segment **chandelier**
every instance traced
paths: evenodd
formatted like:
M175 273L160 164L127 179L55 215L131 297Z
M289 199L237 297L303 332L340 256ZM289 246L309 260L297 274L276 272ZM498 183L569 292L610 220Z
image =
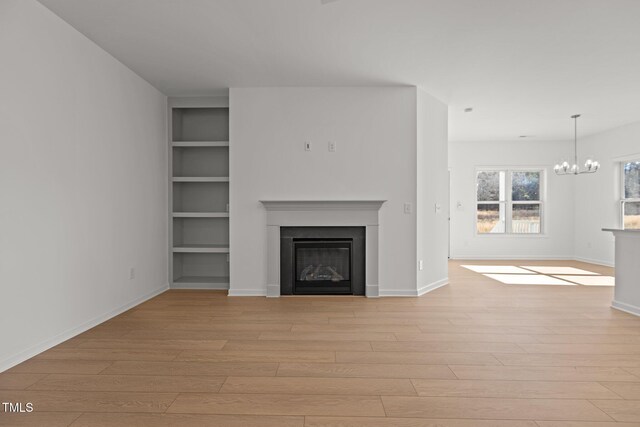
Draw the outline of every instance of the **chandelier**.
M585 170L580 170L578 163L577 140L577 119L581 116L577 114L570 117L574 120L574 162L571 166L566 160L559 164L554 165L554 172L558 175L568 175L572 174L575 175L587 173L593 173L597 172L601 165L598 162L591 159L587 159L584 166Z

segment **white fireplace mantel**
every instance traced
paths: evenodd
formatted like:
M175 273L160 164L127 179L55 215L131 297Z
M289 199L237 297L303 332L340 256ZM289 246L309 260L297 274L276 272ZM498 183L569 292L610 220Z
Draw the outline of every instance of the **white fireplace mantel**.
M379 251L378 247L379 235L379 224L378 213L381 206L387 200L260 200L267 212L267 297L280 297L280 227L285 226L303 227L308 226L362 226L366 227L365 243L366 251L365 261L366 265L365 284L365 292L367 297L375 297L379 296L378 281Z

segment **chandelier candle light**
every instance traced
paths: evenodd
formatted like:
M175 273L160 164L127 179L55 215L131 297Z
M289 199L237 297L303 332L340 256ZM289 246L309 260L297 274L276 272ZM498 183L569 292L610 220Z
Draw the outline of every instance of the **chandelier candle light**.
M570 117L574 120L574 162L571 166L567 161L554 165L554 172L558 175L568 175L572 174L575 175L587 173L594 173L598 171L601 165L596 161L592 161L592 159L587 159L585 163L585 170L580 170L578 164L577 141L577 119L581 116L577 114Z

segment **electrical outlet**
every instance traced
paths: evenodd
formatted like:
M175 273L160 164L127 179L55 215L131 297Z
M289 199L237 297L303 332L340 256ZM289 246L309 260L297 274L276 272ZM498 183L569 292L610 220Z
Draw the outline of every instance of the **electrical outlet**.
M311 142L306 142L304 143L305 151L311 151L312 147Z
M328 151L331 152L336 152L336 143L332 141L329 141L328 144Z
M419 260L418 266L420 271L422 271L424 267L423 262L423 260Z
M411 203L404 203L404 213L407 214L411 214L412 212L412 207Z
M134 269L133 267L131 268L130 269L129 279L131 280L135 279L136 275L135 267Z

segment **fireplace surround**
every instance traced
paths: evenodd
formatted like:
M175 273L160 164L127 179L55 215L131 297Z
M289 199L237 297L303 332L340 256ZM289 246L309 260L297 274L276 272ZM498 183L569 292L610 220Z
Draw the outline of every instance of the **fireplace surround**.
M281 270L281 229L288 227L359 227L364 230L365 235L364 242L364 294L368 297L378 297L379 293L378 279L379 275L379 210L386 200L260 200L266 210L267 255L267 275L266 279L267 297L278 297L283 294L281 290L281 278L284 273ZM351 273L353 281L353 271Z

